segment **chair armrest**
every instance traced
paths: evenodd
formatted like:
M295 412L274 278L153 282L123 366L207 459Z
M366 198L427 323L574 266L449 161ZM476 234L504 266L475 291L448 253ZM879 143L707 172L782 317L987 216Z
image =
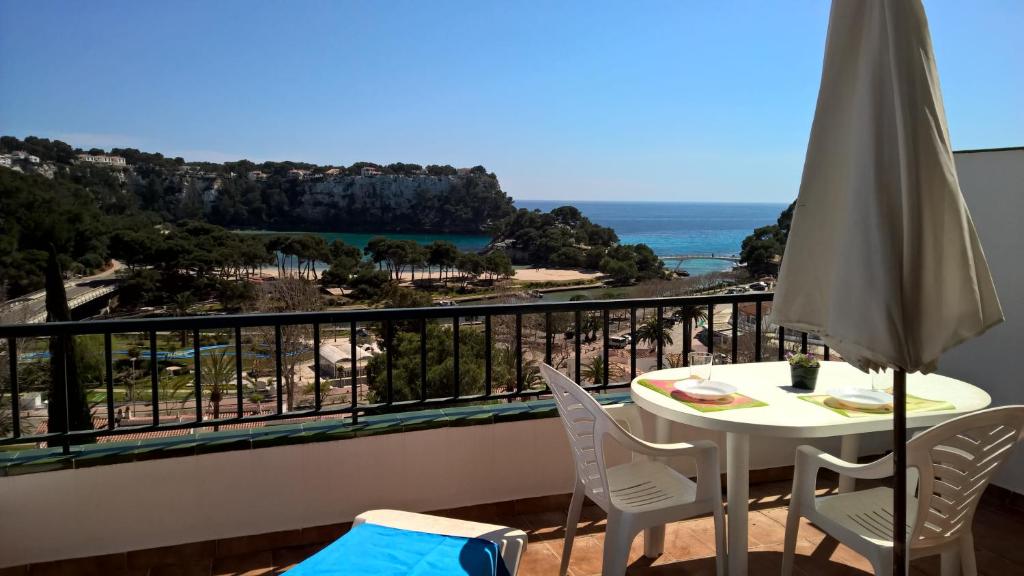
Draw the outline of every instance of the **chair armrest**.
M794 475L797 476L806 474L812 478L816 476L819 468L825 468L846 476L862 479L878 479L893 476L893 458L891 454L867 464L854 464L831 455L811 446L803 445L798 447Z
M619 444L630 451L657 458L668 458L682 456L699 457L701 453L708 451L717 451L717 446L712 442L704 440L691 442L669 443L656 443L643 440L621 429L613 431L612 435Z
M620 404L603 405L603 409L621 426L632 435L638 438L642 437L643 426L639 409L635 404Z

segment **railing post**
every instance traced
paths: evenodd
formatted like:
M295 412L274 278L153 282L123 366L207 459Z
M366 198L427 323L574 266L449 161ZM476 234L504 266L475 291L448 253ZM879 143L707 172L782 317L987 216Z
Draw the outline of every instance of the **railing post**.
M203 418L202 393L201 372L201 353L199 335L198 329L193 329L194 376L193 381L193 396L196 404L195 408L196 422L202 422Z
M314 321L313 326L314 358L314 410L319 412L322 408L321 379L321 355L320 357L321 343L320 324Z
M460 367L460 330L459 317L455 315L452 319L453 351L453 398L460 398L461 387L460 376L461 378Z
M493 352L492 345L492 322L491 315L489 314L484 317L485 346L484 351L485 356L484 360L485 366L485 395L489 396L492 392L492 356Z
M357 323L353 320L350 324L350 358L351 380L351 397L350 399L352 424L358 423L358 374L357 351Z
M602 314L602 321L603 327L602 331L603 341L603 364L602 387L607 388L609 384L609 376L610 372L609 367L610 356L609 351L609 332L610 314L609 310L605 309Z
M522 313L517 313L515 317L515 346L514 350L515 354L516 370L516 392L518 396L523 390L523 362L522 339Z
M636 378L637 366L636 367L637 351L637 335L636 318L637 308L630 308L630 377L631 381Z
M656 366L659 371L663 368L663 348L664 332L665 328L663 314L663 308L659 305L656 309L656 320L657 324L656 339ZM685 336L684 338L684 346L685 344Z
M280 324L275 324L275 355L276 399L276 406L277 414L284 414L283 393L283 359L282 328ZM293 408L289 405L289 409Z
M385 335L386 359L386 404L393 404L393 366L394 346L392 325L390 320L385 320L383 324Z
M707 343L707 349L712 358L712 363L714 363L715 342L714 315L714 304L708 304L708 311L706 331Z
M237 326L234 329L235 366L236 380L235 386L236 390L236 418L243 418L243 395L244 397L243 384L242 340L241 331L241 327Z
M546 364L551 365L552 361L552 314L549 312L545 312L545 351L544 356Z
M107 429L112 431L115 427L113 379L112 338L111 333L105 332L103 336L105 380L107 419Z
M689 356L692 349L692 339L693 339L691 318L692 314L686 314L687 318L683 321L682 335L683 341L681 346L682 364L685 368L689 366Z
M12 416L13 438L18 438L21 436L20 425L20 394L17 368L18 356L16 338L12 337L7 338L9 357L9 370L12 410Z
M581 315L581 311L577 309L574 314L574 369L573 380L579 383L581 379L581 364L582 342L582 336L581 332L582 328Z
M428 348L427 343L428 335L426 319L422 319L420 325L420 402L426 402L428 395L427 360Z
M151 391L152 425L159 426L159 379L157 357L157 338L156 331L152 330L149 334L150 338L150 354L149 359L150 363Z
M735 364L738 360L738 337L739 309L737 301L732 303L731 340L731 362Z
M761 362L762 334L762 305L760 300L758 300L755 305L755 339L754 362Z

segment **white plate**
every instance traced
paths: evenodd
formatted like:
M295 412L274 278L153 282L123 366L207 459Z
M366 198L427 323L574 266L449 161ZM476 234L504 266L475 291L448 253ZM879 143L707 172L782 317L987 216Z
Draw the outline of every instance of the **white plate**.
M729 396L737 391L736 387L726 383L707 380L702 381L687 379L675 383L674 387L679 391L684 393L689 396L701 400L717 400Z
M877 409L893 405L893 395L881 391L862 388L845 387L832 389L828 392L832 397L847 405L856 408Z

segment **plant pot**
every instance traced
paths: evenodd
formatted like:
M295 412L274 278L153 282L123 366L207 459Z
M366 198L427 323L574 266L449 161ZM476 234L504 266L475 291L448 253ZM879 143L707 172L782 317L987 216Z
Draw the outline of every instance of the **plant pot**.
M799 389L814 391L820 366L810 367L791 365L791 378L792 386Z

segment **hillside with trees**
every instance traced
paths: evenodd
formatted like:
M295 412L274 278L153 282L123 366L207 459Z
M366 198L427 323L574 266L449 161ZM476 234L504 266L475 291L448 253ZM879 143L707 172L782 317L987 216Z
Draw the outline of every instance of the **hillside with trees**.
M664 276L663 264L646 245L620 246L614 230L593 223L572 206L564 206L547 213L516 209L495 176L480 165L465 170L443 165L356 163L350 166L321 166L297 162L192 162L127 148L81 150L56 140L2 136L0 154L27 153L0 171L0 301L43 288L47 250L53 245L64 272L84 276L102 269L113 259L124 264L119 302L126 307L173 303L182 313L195 303L213 299L234 310L253 297L250 280L265 266L276 266L279 276L292 275L330 287L349 287L355 299L376 301L388 297L389 285L407 280L447 283L457 273L462 281L495 281L514 275L513 264L600 270L621 284ZM410 241L374 238L366 248L326 242L314 233L238 234L247 229L295 231L489 233L495 239L485 253L461 252L449 241L422 246ZM126 165L114 166L79 159L78 154L121 156Z
M777 275L789 233L795 205L795 200L780 215L775 224L758 228L743 240L741 247L740 262L747 267L748 272L753 276L770 275Z

